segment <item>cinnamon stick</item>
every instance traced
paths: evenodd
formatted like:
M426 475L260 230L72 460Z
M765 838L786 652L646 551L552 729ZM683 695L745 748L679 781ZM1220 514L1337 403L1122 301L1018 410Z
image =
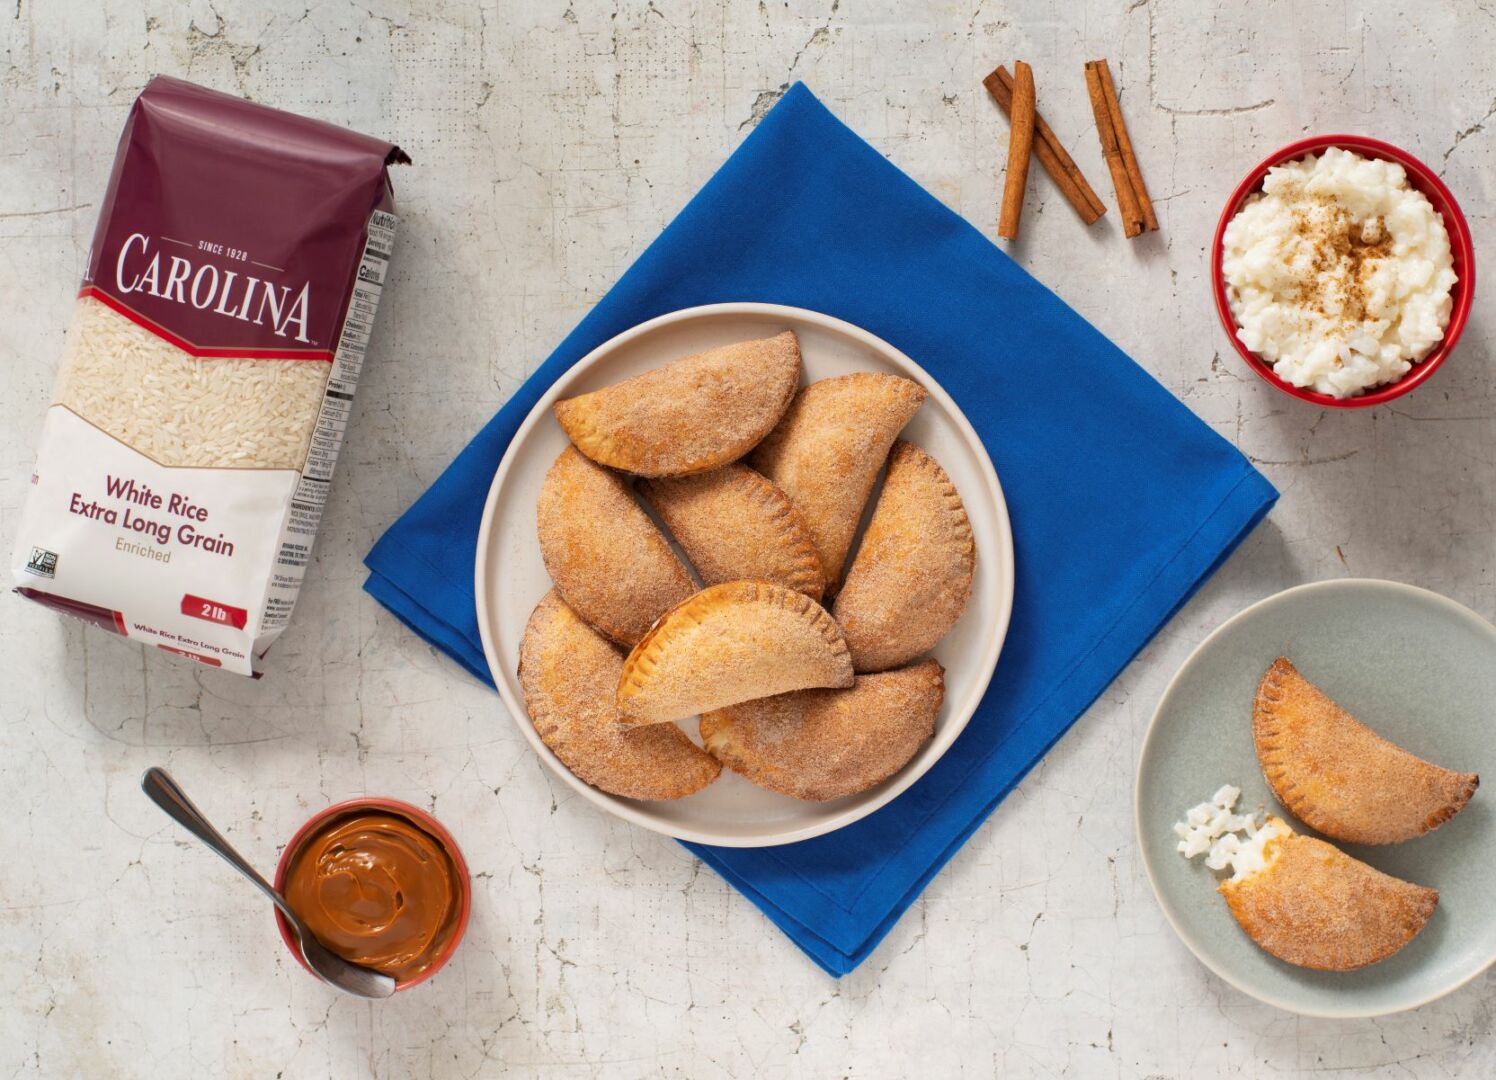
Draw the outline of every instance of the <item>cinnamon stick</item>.
M1016 61L1010 112L1011 125L1008 160L998 230L999 235L1012 241L1017 238L1035 127L1035 90L1030 66L1022 61Z
M1123 118L1118 97L1107 62L1103 59L1095 62L1099 70L1109 111L1123 160L1147 230L1156 231L1159 225L1136 158L1131 140Z
M1111 173L1118 201L1124 234L1128 238L1136 237L1145 231L1145 221L1122 154L1113 116L1107 97L1101 70L1104 61L1092 61L1085 64L1086 80L1103 156Z
M1035 134L1033 153L1085 224L1091 225L1106 212L1105 206L1041 114L1036 111L1034 116ZM1006 115L1011 115L1013 76L1001 64L982 81L993 99Z

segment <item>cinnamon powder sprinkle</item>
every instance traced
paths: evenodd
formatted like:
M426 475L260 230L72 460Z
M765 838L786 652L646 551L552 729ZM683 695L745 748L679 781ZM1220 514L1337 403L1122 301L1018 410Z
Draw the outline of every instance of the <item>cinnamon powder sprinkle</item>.
M1393 255L1393 241L1382 219L1378 216L1359 223L1335 198L1314 195L1307 206L1296 206L1292 212L1294 234L1310 247L1312 274L1300 283L1296 297L1298 302L1337 322L1337 329L1353 332L1367 318L1371 281L1380 261Z

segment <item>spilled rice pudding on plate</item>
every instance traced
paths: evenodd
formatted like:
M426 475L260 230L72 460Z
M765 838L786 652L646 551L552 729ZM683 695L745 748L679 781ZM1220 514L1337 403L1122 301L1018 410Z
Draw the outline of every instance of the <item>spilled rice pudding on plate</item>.
M1270 363L1278 377L1293 385L1342 399L1399 380L1438 345L1450 320L1455 281L1450 239L1443 220L1425 195L1412 187L1401 164L1332 148L1272 167L1267 173L1260 192L1250 197L1228 224L1223 237L1222 272L1239 339L1248 349Z

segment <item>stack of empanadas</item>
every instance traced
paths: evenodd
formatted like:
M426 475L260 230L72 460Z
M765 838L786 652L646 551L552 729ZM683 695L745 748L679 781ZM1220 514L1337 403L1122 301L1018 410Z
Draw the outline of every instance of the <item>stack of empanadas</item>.
M959 620L974 584L975 543L961 498L941 466L924 450L896 439L927 396L911 379L867 372L818 381L800 389L799 341L789 332L692 355L613 386L556 403L555 415L572 441L546 475L536 510L541 553L554 585L530 618L521 647L520 676L532 722L548 747L581 779L607 792L635 799L675 799L715 781L723 765L769 790L802 799L825 800L856 794L897 774L932 736L944 692L944 669L926 654ZM860 548L852 550L860 521L884 464L888 472ZM704 751L677 724L699 715Z
M1423 760L1376 734L1304 677L1286 657L1276 659L1258 686L1253 712L1254 743L1266 781L1282 804L1311 828L1338 841L1371 845L1405 842L1440 826L1464 808L1478 787L1478 776L1445 769ZM1282 819L1273 818L1251 841L1252 859L1218 887L1240 925L1259 946L1288 963L1321 970L1347 971L1375 963L1399 951L1419 933L1435 911L1439 892L1380 872L1324 841L1295 834Z

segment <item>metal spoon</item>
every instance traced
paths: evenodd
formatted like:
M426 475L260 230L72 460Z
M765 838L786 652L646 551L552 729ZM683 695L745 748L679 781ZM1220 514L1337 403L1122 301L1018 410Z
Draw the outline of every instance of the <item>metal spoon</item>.
M394 978L375 970L348 962L323 947L277 891L261 877L208 821L169 775L161 767L151 767L142 776L142 788L146 795L170 816L251 881L272 901L285 917L299 941L301 952L310 970L330 986L353 995L368 998L387 998L395 992Z

